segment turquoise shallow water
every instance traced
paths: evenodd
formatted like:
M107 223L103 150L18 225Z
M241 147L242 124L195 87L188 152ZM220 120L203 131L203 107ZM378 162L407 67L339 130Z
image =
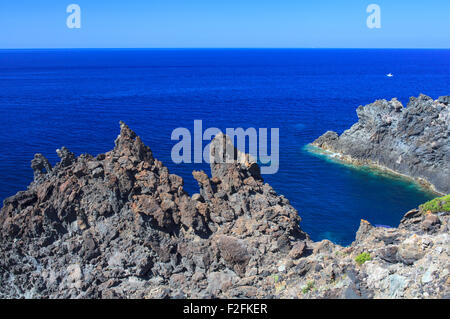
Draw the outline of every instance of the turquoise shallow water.
M174 164L169 156L174 143L170 138L173 129L184 126L192 131L194 120L201 119L204 127L280 128L280 168L277 174L263 176L280 194L284 194L298 210L303 220L300 226L316 240L326 238L341 244L348 244L353 240L361 218L376 224L396 226L405 212L434 196L403 179L337 164L307 152L303 147L328 130L343 131L357 120L355 110L358 105L370 103L376 99L397 97L405 104L410 96L426 93L434 98L450 93L450 50L178 50L0 50L0 115L3 121L0 127L0 199L26 188L33 176L29 165L34 153L41 152L54 163L58 160L54 150L64 145L78 155L85 152L96 154L110 150L119 131L118 120L123 120L135 130L172 172L182 176L189 194L199 190L191 174L193 169L210 170L206 164ZM391 79L384 75L390 72L395 75Z

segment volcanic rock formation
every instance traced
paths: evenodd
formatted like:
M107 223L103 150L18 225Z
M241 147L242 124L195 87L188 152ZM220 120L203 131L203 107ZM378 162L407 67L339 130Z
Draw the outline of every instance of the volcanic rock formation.
M421 94L418 98L411 97L406 108L395 98L390 101L384 100L379 100L365 106L359 106L356 111L359 119L351 128L343 132L340 136L336 132L329 131L315 140L313 145L338 154L340 159L355 164L381 167L409 177L421 183L442 194L450 194L450 96L443 96L436 100Z

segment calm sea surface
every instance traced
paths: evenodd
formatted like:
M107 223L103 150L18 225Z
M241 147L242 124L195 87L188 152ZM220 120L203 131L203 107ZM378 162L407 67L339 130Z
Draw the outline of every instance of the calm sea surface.
M280 168L277 174L265 176L265 180L289 199L302 218L301 227L316 240L326 238L341 244L348 244L353 240L361 218L376 224L396 226L406 211L434 196L403 180L337 164L306 152L303 147L327 130L334 130L340 133L357 121L355 108L378 99L397 97L405 104L411 96L423 93L435 98L450 94L450 50L280 50L248 50L244 49L204 50L109 50L0 50L0 189L0 198L4 199L27 187L32 179L30 161L37 152L43 153L54 164L58 159L54 150L64 145L78 155L85 152L95 155L110 150L119 132L118 120L123 120L140 135L153 152L171 171L184 177L186 190L192 194L199 190L190 172L194 169L210 170L206 164L175 164L170 160L172 130L184 126L192 131L195 118L203 121L203 127L234 128L280 128ZM394 78L385 77L386 73L394 73Z

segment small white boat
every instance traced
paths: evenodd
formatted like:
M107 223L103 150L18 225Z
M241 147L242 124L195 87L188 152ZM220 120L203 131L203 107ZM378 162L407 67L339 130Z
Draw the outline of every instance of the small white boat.
M387 77L393 77L393 74L391 73L386 74Z

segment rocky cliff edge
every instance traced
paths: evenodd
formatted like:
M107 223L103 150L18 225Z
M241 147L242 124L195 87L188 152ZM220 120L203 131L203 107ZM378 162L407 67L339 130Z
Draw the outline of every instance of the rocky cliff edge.
M113 150L95 157L85 154L77 157L66 148L56 150L61 159L53 168L43 155L37 153L31 163L36 176L27 189L5 200L0 215L0 297L7 298L312 298L449 297L448 256L448 213L440 210L429 212L415 210L407 213L398 228L380 228L362 220L354 243L348 247L341 247L328 241L314 242L299 228L300 217L288 200L274 191L261 177L258 165L234 148L229 162L222 161L225 148L232 147L228 136L218 135L211 145L211 178L203 171L192 172L201 190L190 197L183 188L183 178L173 174L153 156L152 152L128 126L121 122L121 129Z

